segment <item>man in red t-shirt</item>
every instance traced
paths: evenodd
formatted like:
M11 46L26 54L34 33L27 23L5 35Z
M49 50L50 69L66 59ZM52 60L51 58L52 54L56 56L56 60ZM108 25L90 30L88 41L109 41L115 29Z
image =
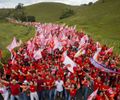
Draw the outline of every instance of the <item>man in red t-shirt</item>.
M43 89L42 85L44 81L41 76L38 76L37 83L37 88L39 99L42 100L42 93Z
M72 84L70 89L70 93L69 100L74 99L72 100L76 100L76 95L77 89L76 89L74 84Z
M17 83L15 79L14 78L10 84L11 95L10 100L15 100L15 98L18 100L19 100L20 89L20 85Z

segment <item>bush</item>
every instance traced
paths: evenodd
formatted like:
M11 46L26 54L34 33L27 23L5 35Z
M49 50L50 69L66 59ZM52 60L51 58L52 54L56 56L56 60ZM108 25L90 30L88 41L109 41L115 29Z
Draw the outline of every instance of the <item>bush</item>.
M62 14L59 18L60 19L68 18L69 17L73 15L74 15L74 11L71 9L68 9L64 10L64 12Z
M19 20L23 21L21 22L35 22L35 17L33 16L25 16Z

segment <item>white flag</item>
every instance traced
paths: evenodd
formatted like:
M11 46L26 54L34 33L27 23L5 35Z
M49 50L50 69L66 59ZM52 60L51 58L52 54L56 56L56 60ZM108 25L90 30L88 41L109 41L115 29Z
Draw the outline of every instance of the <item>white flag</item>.
M96 97L98 90L97 88L88 98L87 100L91 100L95 97Z
M76 63L66 55L64 53L64 59L63 64L64 64L69 67L66 68L71 72L74 73L74 72L73 68L76 67Z
M19 47L22 43L21 39L18 43L17 41L15 37L14 36L12 43L11 44L7 46L7 49L11 52L14 48Z

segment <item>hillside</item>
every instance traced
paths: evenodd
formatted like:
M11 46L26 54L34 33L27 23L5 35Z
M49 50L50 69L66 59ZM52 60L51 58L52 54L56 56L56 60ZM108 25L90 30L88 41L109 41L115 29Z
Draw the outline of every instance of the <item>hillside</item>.
M102 4L100 1L93 5L89 6L82 6L78 8L76 12L77 12L76 15L61 21L59 22L66 22L68 24L72 25L76 24L78 29L82 28L84 30L89 34L95 39L105 44L109 44L109 46L114 46L115 51L119 52L120 54L120 12L119 8L120 2L119 0L105 0L104 4L103 2Z
M35 16L37 21L44 22L53 22L58 21L60 16L64 9L65 10L67 8L72 8L72 9L77 7L74 7L67 5L59 3L39 3L41 4L36 4L29 6L25 7L25 12L29 15L34 15Z
M115 53L116 52L120 54L120 9L119 11L120 0L105 0L104 4L103 2L102 4L101 0L92 5L73 6L57 3L44 3L36 4L29 6L25 7L24 9L27 14L27 15L31 15L35 16L37 21L44 22L63 23L65 23L69 25L77 25L77 29L80 30L82 29L87 32L86 33L90 35L97 41L99 41L104 44L107 44L109 47L114 46ZM34 29L28 28L30 27L25 27L11 24L5 21L1 21L0 19L0 48L3 49L7 46L12 39L13 36L20 38L25 41L29 39L34 33ZM75 13L73 16L66 18L62 20L59 19L60 15L64 12L63 11L68 8L73 9ZM0 16L2 13L2 15L7 11L3 11L3 10L4 9L0 10ZM29 33L27 36L26 33Z
M119 0L113 1L115 0L104 0L104 3L102 3L102 0L99 0L99 1L92 5L90 5L84 6L86 5L80 6L70 6L62 4L54 3L43 3L37 4L27 7L26 8L26 12L30 12L27 14L32 14L37 17L37 21L44 22L50 22L65 23L69 25L77 25L77 29L79 30L83 29L84 30L89 34L96 40L108 45L109 43L109 46L114 46L115 51L119 52L120 54L120 12L119 8L120 2ZM64 9L67 9L65 8L69 8L74 10L75 13L76 14L71 17L61 20L59 20L59 16L60 16Z

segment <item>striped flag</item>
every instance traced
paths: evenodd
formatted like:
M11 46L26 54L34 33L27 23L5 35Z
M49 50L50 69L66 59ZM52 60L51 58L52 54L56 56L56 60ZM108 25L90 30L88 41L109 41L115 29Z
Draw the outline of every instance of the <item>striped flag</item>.
M100 64L97 62L92 58L90 58L90 60L91 64L95 65L93 66L101 70L102 71L107 72L120 74L120 72L117 72L113 70L108 69L107 66L106 66L102 64Z

